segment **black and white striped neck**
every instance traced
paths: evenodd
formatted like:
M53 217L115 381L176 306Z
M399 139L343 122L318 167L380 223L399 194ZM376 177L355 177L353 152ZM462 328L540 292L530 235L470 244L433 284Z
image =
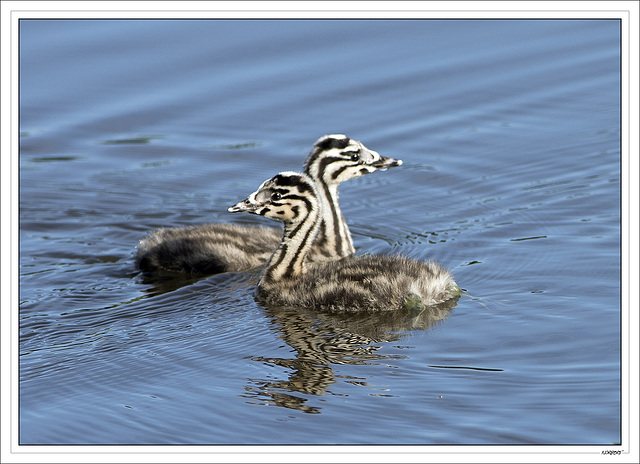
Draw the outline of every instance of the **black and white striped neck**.
M353 254L355 250L350 231L341 211L338 198L338 186L344 181L383 169L402 164L400 160L382 157L376 152L367 148L360 142L341 134L335 134L322 136L315 144L304 165L304 172L316 182L323 210L318 234L313 250L328 258L341 258Z
M284 221L284 227L283 238L277 249L268 261L261 280L263 283L276 282L298 276L305 272L305 258L317 234L320 223L320 213L322 206L316 190L311 179L305 176L297 179L298 184L291 187L287 193L283 193L283 200L296 200L296 204L288 203L297 214L296 221ZM300 189L301 185L305 187Z

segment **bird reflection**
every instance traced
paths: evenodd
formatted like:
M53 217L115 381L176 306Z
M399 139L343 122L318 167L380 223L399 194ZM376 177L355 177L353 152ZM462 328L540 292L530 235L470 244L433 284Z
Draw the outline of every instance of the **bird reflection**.
M287 378L279 380L250 378L241 396L248 399L251 404L271 405L300 410L307 413L320 413L320 409L306 404L307 399L296 394L323 395L329 392L329 386L337 382L332 366L338 364L374 364L387 359L398 359L402 356L377 353L382 343L400 340L408 330L426 330L443 320L458 302L454 299L437 306L431 307L418 314L410 311L392 311L381 313L362 313L340 314L321 313L302 308L282 307L267 308L266 313L275 331L295 352L295 358L278 358L255 356L250 358L255 361L283 368L290 372ZM366 379L353 379L360 385Z
M227 292L231 289L250 289L256 286L259 276L256 271L244 273L227 273L210 276L206 276L191 274L182 274L166 271L161 271L150 273L139 273L135 274L146 287L145 291L148 297L161 295L173 292L182 288L202 282L206 282L212 291L219 293Z
M207 278L202 276L182 275L178 275L166 272L168 273L157 273L153 274L149 273L140 273L140 282L147 287L145 291L149 296L156 296L172 292L181 288L198 282Z
M264 310L274 332L296 353L290 358L279 358L259 356L249 357L254 361L285 369L288 373L287 378L278 380L273 379L249 378L242 394L249 404L271 405L294 409L309 413L320 413L320 408L308 405L304 395L322 396L330 392L329 387L340 379L347 383L367 385L365 378L353 378L336 375L332 366L344 364L356 365L381 363L385 360L404 358L400 355L378 354L383 343L401 340L406 332L426 330L445 319L457 303L457 298L436 306L432 306L419 313L410 310L381 312L325 313L298 307L269 307ZM149 295L159 295L171 292L206 279L207 287L218 293L238 292L239 297L244 298L255 286L260 275L256 272L240 274L225 274L206 277L153 274L140 274L143 283L149 286Z

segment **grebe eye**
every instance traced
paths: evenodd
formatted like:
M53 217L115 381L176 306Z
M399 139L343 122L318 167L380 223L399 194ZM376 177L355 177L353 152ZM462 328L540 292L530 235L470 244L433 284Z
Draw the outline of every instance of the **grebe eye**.
M280 193L276 192L271 195L271 201L277 201L281 199L282 197L282 195Z

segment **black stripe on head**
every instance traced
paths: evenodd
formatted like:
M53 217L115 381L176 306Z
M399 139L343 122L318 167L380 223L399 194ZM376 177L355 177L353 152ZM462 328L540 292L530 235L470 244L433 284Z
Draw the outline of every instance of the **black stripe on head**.
M345 159L337 157L332 157L328 158L323 158L319 163L319 168L318 173L320 178L323 179L328 169L332 164L337 162L341 163L345 162ZM332 177L334 180L337 176L333 175ZM346 169L347 165L342 169Z
M345 136L341 137L333 136L324 136L316 142L310 154L305 162L304 169L305 173L311 174L309 171L311 167L323 152L334 148L343 149L350 145L351 139Z
M305 208L307 212L307 215L312 209L312 204L307 197L303 196L295 195L289 195L288 194L287 199L293 199L302 201L305 205ZM297 217L299 213L299 207L297 206L292 206L291 208L295 215L295 217Z
M323 151L335 148L342 149L346 148L349 144L351 140L347 137L336 138L336 137L329 136L323 138L318 141L314 147L314 150Z
M313 192L313 187L302 176L296 175L285 175L277 174L272 180L279 186L288 186L297 187L301 193L308 192Z
M342 166L342 167L333 172L331 178L334 180L338 178L344 171L351 167L352 166Z

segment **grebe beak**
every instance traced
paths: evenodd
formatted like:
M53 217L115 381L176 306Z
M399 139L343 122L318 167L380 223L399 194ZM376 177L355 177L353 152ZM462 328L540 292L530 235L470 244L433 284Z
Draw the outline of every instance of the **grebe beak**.
M376 168L382 170L390 168L399 166L403 164L402 160L389 157L380 156L380 159L371 164Z
M252 203L248 197L247 199L229 207L227 211L233 213L242 212L255 212L259 205Z

